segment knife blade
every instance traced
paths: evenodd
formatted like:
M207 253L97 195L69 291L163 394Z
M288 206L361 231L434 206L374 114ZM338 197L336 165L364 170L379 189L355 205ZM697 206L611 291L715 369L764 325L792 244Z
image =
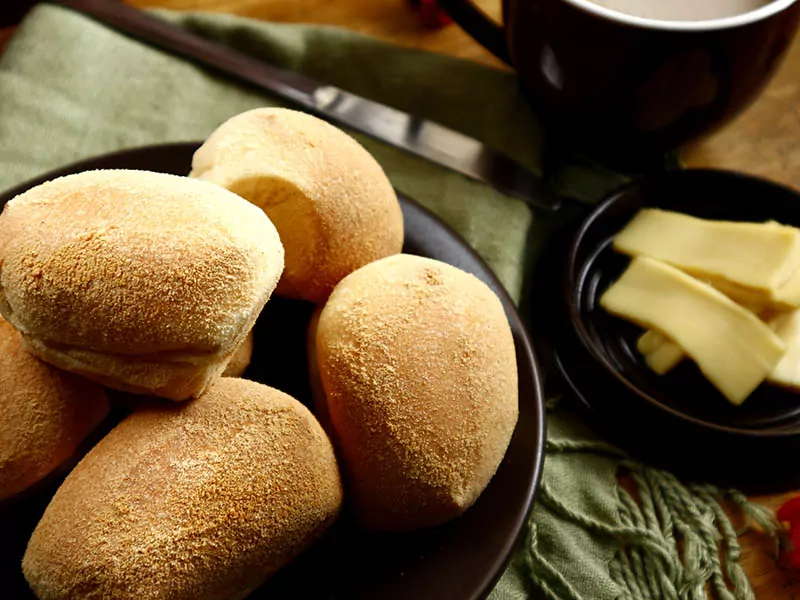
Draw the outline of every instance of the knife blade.
M284 98L323 118L331 120L471 178L483 182L508 195L519 198L536 208L557 211L565 201L538 176L512 159L473 138L437 123L408 114L392 107L357 96L337 87L317 82L298 73L278 68L236 50L208 40L115 0L62 0L59 4L91 18L125 35L168 52L191 60Z

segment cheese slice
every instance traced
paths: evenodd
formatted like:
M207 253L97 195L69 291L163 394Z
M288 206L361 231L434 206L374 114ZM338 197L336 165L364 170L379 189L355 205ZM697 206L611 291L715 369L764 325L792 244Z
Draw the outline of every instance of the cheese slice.
M614 239L612 247L619 252L633 256L646 256L660 260L698 277L718 278L737 285L763 292L769 298L777 298L776 294L792 277L800 264L800 230L775 223L752 223L706 220L675 212L653 209L642 209ZM800 305L800 299L787 294L796 303L791 306ZM800 292L800 280L796 291Z
M740 306L712 287L665 263L646 257L636 257L625 272L601 297L600 304L610 313L633 322L645 328L657 330L676 342L697 364L706 377L731 402L738 405L771 373L786 352L786 346L776 334L753 313Z
M757 313L774 307L780 310L791 310L795 306L785 301L786 296L778 297L778 295L791 280L791 276L785 285L777 288L772 293L757 289L747 287L738 283L732 282L721 277L705 275L699 278L747 309Z
M637 350L644 355L650 354L658 350L664 344L669 341L669 338L656 331L648 330L641 335L637 341Z
M675 368L686 356L682 347L675 343L667 337L657 331L649 330L644 333L639 339L637 343L637 348L644 358L649 368L659 375L663 375Z
M778 308L795 307L800 307L800 268L798 268L789 278L786 282L771 294L771 305Z
M787 346L786 352L775 368L765 380L771 383L800 391L800 308L789 312L777 314L765 321ZM641 335L637 343L637 348L644 358L648 366L657 374L664 375L678 365L686 356L684 350L676 343L657 331L650 330Z
M767 379L771 383L796 390L800 390L800 310L795 310L775 317L770 321L770 325L787 346L787 350L781 360Z
M800 392L800 309L774 316L768 323L786 345L787 349L780 361L766 379L767 382ZM646 332L638 339L637 348L643 355L648 366L656 373L660 375L666 374L685 358L686 354L680 346L659 332L651 330Z

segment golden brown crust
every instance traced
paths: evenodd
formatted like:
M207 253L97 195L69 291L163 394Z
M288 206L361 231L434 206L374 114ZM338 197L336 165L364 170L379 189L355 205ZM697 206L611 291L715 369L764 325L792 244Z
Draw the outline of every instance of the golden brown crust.
M281 295L321 302L344 276L367 263L401 251L403 240L403 217L394 190L379 165L366 150L344 132L311 115L281 108L264 108L249 111L234 117L219 127L195 154L191 176L216 183L238 194L264 209L277 227L286 250L286 268L275 292Z
M252 357L254 342L254 336L251 330L236 350L222 375L224 377L241 377L249 365Z
M72 374L59 371L35 358L23 349L19 335L10 324L0 317L0 499L7 498L24 490L43 478L72 456L80 444L108 414L108 400L100 387Z
M23 572L38 598L66 600L169 598L173 600L221 600L243 598L324 532L340 511L342 489L331 444L309 411L291 397L266 386L240 379L224 378L217 381L201 398L184 404L143 407L126 419L92 450L72 472L53 499L32 536L23 561Z
M518 417L518 389L514 342L501 303L491 290L476 278L442 262L408 255L399 255L369 264L341 281L322 310L317 331L317 358L331 422L348 476L349 491L362 525L372 529L410 529L438 524L460 514L474 502L491 479L505 453Z
M0 311L23 335L28 349L44 360L122 390L152 393L180 401L200 393L221 371L250 328L274 288L282 270L283 252L277 233L263 212L218 186L186 178L139 171L93 171L61 178L33 188L8 203L0 218Z

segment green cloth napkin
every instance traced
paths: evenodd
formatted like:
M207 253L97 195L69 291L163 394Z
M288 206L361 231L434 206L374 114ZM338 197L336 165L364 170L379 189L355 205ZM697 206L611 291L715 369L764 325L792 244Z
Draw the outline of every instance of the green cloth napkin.
M542 485L525 540L491 596L491 600L515 600L536 597L596 600L623 598L705 598L707 582L722 600L753 597L738 562L736 536L718 504L719 492L707 486L687 486L665 472L642 466L596 438L568 404L551 398L547 458ZM227 118L254 107L281 104L277 99L246 88L122 36L65 9L42 4L31 12L0 59L0 190L85 157L147 144L203 139ZM158 12L161 17L257 57L454 128L491 144L538 172L545 146L541 127L519 94L513 74L455 59L397 47L335 28L269 24L230 16ZM524 298L526 279L550 231L566 216L532 212L524 203L363 136L355 136L376 156L397 188L429 207L467 239L492 267L517 302ZM585 161L566 163L548 176L561 191L591 204L626 178ZM621 468L630 474L636 488L636 499L616 483ZM730 497L757 518L764 516L733 492Z

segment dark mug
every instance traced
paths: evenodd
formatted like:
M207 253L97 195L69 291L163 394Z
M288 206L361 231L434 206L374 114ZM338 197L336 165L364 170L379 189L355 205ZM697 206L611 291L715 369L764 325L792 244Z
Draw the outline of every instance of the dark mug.
M3 2L0 0L0 27L5 27L17 24L27 12L35 2L35 0L6 0Z
M587 0L503 0L503 28L493 22L468 0L438 0L442 7L473 37L516 69L522 87L549 125L572 143L613 161L633 162L656 156L715 130L746 108L764 88L788 49L800 18L800 0L776 0L750 12L736 16L702 21L667 21L637 17L604 8Z

